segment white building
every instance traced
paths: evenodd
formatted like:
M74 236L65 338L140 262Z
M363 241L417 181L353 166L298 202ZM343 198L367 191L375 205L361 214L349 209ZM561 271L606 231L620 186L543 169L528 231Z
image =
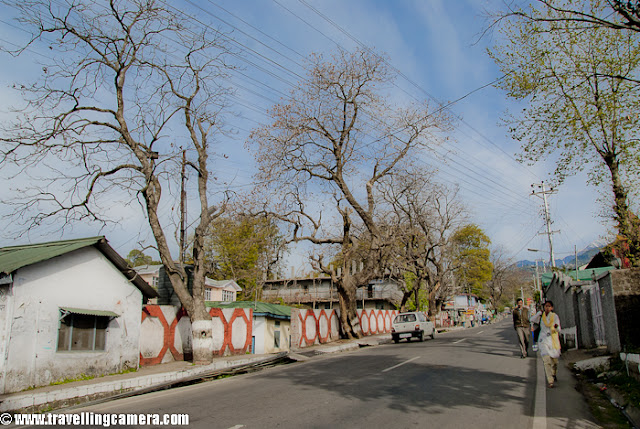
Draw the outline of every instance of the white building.
M165 305L172 305L178 307L182 305L177 295L174 290L164 265L145 265L134 268L143 279L151 281L158 293L158 299L152 304ZM241 287L233 280L214 280L210 278L205 278L205 301L228 302L236 301L238 292L242 291ZM192 266L188 264L185 268L189 277L188 288L189 293L192 293Z
M243 290L241 288L234 280L213 280L209 278L205 278L205 301L230 302L236 301L237 293Z
M32 386L41 386L66 379L73 379L85 375L93 376L118 372L130 368L137 368L139 360L139 338L142 304L157 294L109 245L104 237L89 238L0 248L0 354L6 358L0 361L0 392L5 393L19 391Z

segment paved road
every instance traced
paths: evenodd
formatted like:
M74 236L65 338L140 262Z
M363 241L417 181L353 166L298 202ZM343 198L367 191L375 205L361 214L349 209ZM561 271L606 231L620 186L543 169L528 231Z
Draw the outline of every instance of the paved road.
M314 358L308 361L274 368L260 372L112 402L72 412L89 411L104 413L189 413L191 428L358 428L461 427L478 429L485 428L547 428L544 404L536 406L536 358L520 359L514 331L507 320L498 324L437 335L434 340L386 345ZM588 425L574 425L578 417L572 417L572 427L593 427ZM543 419L533 419L536 414L543 413ZM556 405L553 412L563 414Z

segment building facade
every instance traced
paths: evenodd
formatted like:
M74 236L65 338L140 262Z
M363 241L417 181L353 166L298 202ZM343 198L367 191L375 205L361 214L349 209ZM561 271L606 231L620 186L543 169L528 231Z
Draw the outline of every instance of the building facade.
M331 277L317 277L270 280L265 282L262 293L262 300L272 302L281 302L285 304L303 304L315 309L327 309L338 308L339 299L336 286L332 282ZM401 301L403 295L398 284L390 280L374 280L368 286L357 289L356 296L358 309L369 309L392 310L397 308Z

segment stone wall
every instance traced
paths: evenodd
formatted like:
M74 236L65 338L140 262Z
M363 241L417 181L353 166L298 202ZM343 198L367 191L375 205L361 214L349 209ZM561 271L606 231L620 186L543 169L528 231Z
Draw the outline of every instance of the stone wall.
M629 269L611 272L612 283L619 338L621 346L640 347L640 329L638 329L638 322L640 319L640 269Z

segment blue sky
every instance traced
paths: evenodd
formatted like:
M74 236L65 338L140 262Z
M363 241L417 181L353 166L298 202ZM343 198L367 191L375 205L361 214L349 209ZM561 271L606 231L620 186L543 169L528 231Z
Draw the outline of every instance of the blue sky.
M485 51L496 35L479 36L486 24L483 11L499 7L500 1L458 1L284 0L205 0L196 2L169 2L202 23L226 31L237 43L236 47L248 61L238 61L238 72L232 77L238 93L231 99L238 116L228 120L235 133L220 141L214 173L220 184L240 191L250 186L255 169L251 155L244 146L248 132L258 124L267 123L266 109L281 99L304 71L301 67L304 57L314 52L331 53L337 44L351 50L359 43L387 54L392 65L405 75L397 80L399 104L410 95L430 99L433 104L451 102L495 80L501 75ZM546 254L532 254L527 248L548 249L546 237L538 234L544 230L541 199L531 196L531 184L547 180L553 165L524 166L514 161L519 146L498 123L506 108L514 106L501 90L489 86L452 105L450 112L458 118L450 140L437 150L446 161L425 156L424 165L438 165L440 180L460 187L461 195L470 212L470 220L479 224L494 242L515 259L549 258ZM549 200L553 229L561 231L553 236L556 257L564 257L596 240L607 236L608 227L598 215L603 207L596 200L596 190L586 187L584 176L568 180ZM125 205L115 202L111 208L128 221L100 230L98 225L81 224L62 233L53 226L33 232L17 241L6 235L0 238L0 245L5 245L104 234L123 256L140 243L149 243L151 237L138 204ZM6 118L11 107L19 104L19 98L7 88L19 79L38 77L41 67L38 46L17 59L0 52L0 118ZM0 45L24 42L25 35L4 14L0 26ZM0 192L0 198L6 202L13 193L6 185ZM291 255L292 264L299 264L304 252ZM9 213L12 207L2 204L0 212Z

